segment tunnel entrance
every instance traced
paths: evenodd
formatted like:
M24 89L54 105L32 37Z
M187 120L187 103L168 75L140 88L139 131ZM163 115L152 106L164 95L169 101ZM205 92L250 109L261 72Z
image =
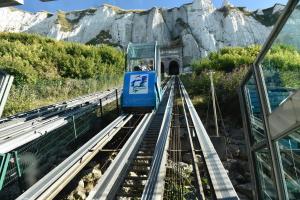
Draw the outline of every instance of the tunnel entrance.
M171 61L169 65L169 75L179 75L179 65L177 61Z
M163 62L161 62L161 74L164 74L165 72L165 67Z

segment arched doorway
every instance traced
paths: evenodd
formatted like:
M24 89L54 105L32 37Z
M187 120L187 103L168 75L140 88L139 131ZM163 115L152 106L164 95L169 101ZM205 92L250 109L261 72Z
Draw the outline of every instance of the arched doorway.
M163 62L161 62L161 74L164 74L165 72L165 67Z
M179 65L177 61L171 61L169 65L169 75L179 75Z

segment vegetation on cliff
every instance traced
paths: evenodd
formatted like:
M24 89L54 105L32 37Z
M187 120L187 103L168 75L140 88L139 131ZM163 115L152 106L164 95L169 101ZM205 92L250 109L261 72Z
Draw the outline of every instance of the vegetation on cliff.
M121 79L124 67L124 53L114 48L106 45L96 46L85 45L76 43L58 41L40 36L22 33L0 33L0 70L4 71L15 76L14 84L7 103L4 114L9 115L41 106L97 91L120 84Z
M239 106L238 99L237 90L243 78L247 72L250 66L254 61L260 50L261 46L250 46L248 47L226 47L216 52L210 53L208 57L193 62L192 66L194 71L192 75L184 76L182 78L190 93L193 97L196 104L206 110L209 99L210 91L209 71L214 70L214 82L217 94L221 105L221 109L228 115L236 116L240 114L238 110ZM300 88L300 80L299 76L300 66L300 53L294 48L290 46L280 45L274 45L272 48L264 59L262 64L264 71L270 70L277 73L282 85L289 88Z

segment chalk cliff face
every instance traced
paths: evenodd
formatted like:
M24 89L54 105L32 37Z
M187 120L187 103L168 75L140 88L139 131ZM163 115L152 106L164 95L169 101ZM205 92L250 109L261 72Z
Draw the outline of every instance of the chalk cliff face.
M0 8L0 31L37 33L46 36L61 40L72 41L92 44L107 43L126 47L129 42L151 42L156 40L162 45L181 44L183 47L183 60L186 65L193 59L206 56L209 52L214 51L225 46L246 46L252 44L262 44L270 32L275 19L283 9L283 5L277 5L268 9L251 12L243 8L236 8L229 4L221 8L217 9L213 6L211 0L195 0L190 4L186 4L178 8L169 9L155 8L146 11L132 10L123 10L119 8L108 5L104 5L98 8L89 9L80 11L66 12L59 11L54 14L43 12L32 13L12 8Z

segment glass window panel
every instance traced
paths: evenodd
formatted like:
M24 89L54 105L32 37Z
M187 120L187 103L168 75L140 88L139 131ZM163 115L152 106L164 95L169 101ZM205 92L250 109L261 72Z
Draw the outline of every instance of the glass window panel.
M250 79L249 79L244 87L244 91L246 99L246 103L248 111L250 121L251 129L251 134L250 136L252 144L254 143L254 144L261 141L265 138L265 134L263 122L263 116L262 112L260 99L258 94L257 87L253 74Z
M133 60L129 60L128 63L128 71L152 71L154 70L154 66L153 62L154 63L153 59L137 59Z
M288 96L294 93L294 91L300 88L300 6L298 5L279 34L272 46L269 52L262 62L262 67L266 84L270 106L272 111L278 107Z
M261 199L271 200L276 199L277 199L277 195L274 182L272 176L272 165L271 156L269 151L267 148L263 148L265 149L260 150L255 153L256 165L257 169L257 173L258 183L259 181L258 187L260 187Z
M280 158L283 170L283 175L287 191L288 197L288 199L292 200L296 200L300 199L300 130L296 131L281 139L278 142L280 153Z
M159 61L159 49L156 43L135 44L131 43L128 45L127 54L127 71L152 71L156 69L157 62Z

